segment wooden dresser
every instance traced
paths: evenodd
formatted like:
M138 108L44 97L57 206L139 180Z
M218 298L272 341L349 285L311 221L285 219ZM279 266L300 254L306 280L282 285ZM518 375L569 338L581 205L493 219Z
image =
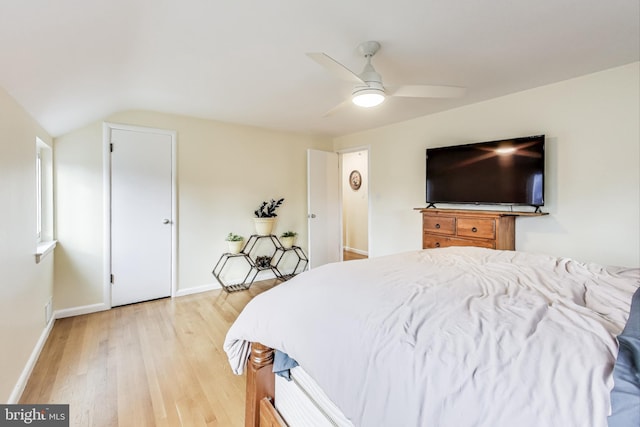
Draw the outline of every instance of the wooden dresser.
M422 243L423 249L453 246L473 246L504 250L515 250L515 219L519 216L540 216L546 214L540 213L497 211L465 210L416 208L422 213L423 233Z

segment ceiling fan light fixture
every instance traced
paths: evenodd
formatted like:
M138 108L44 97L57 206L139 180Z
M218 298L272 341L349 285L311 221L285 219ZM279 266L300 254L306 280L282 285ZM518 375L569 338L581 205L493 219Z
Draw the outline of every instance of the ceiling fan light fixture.
M352 97L352 102L356 105L361 107L368 108L376 106L384 102L385 98L385 94L383 90L376 88L367 88L363 89L358 89L353 92Z

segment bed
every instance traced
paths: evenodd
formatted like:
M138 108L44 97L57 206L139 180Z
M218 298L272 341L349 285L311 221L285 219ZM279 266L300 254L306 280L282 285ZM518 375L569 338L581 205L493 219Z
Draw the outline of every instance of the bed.
M546 255L468 247L455 247L415 251L365 260L329 264L304 273L251 300L229 330L224 345L234 374L247 373L247 426L260 426L260 410L276 412L263 398L275 399L275 408L287 408L288 392L275 393L273 368L274 349L300 364L292 370L297 382L309 382L303 393L316 388L334 407L328 410L312 404L328 417L328 425L347 425L325 413L335 410L352 426L562 426L606 426L611 407L612 374L618 351L618 337L627 323L633 294L640 286L640 270L599 266ZM293 409L305 407L296 403Z

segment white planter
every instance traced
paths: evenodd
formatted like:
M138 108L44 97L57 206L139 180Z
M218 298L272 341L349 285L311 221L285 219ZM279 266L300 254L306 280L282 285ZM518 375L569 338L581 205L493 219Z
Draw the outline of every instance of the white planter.
M256 230L256 234L264 236L265 235L271 235L276 219L275 217L269 217L265 218L254 218L254 221Z
M229 253L233 254L237 254L241 252L244 246L244 240L240 240L242 241L227 241L228 245Z
M280 237L280 241L285 249L290 249L295 243L296 237L294 236L292 237Z

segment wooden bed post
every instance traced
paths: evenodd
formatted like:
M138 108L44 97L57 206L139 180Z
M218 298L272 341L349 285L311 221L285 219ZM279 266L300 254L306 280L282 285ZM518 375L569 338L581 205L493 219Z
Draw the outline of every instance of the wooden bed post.
M272 370L274 355L274 350L259 343L252 343L246 371L246 398L245 427L259 427L260 423L260 401L265 397L274 398L275 394L275 379Z

